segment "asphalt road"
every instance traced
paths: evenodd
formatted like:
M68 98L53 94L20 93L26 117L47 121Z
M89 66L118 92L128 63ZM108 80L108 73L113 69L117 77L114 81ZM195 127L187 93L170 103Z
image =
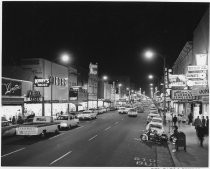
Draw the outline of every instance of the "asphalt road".
M97 120L85 121L80 122L80 126L70 130L62 131L57 135L51 135L44 139L38 138L32 138L26 139L20 136L16 136L11 138L2 139L1 158L1 166L58 166L63 167L68 166L89 167L93 166L98 167L157 167L155 166L164 167L172 167L174 166L167 146L159 146L152 144L147 144L140 142L139 137L145 128L146 118L146 114L144 113L138 114L138 117L129 117L125 114L120 114L115 111L112 111L98 116Z

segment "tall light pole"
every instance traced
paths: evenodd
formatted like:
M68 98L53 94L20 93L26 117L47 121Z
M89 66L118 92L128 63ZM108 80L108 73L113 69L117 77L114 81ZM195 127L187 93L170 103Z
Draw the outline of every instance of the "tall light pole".
M105 101L107 97L107 90L105 86L106 82L107 82L108 78L105 74L103 77L103 81L104 91L103 89L104 95L104 99ZM103 102L103 108L104 106L104 101Z
M129 103L131 103L130 98L130 88L126 88L126 89L129 93Z
M119 88L119 100L121 96L121 88L122 84L120 84L122 83L118 84Z
M164 118L163 120L165 125L166 123L166 109L165 111L166 107L166 94L165 83L166 85L165 78L165 74L166 60L164 56L159 54L155 54L151 51L149 50L147 51L146 51L144 55L145 55L146 58L150 60L151 59L155 56L153 55L157 55L161 57L159 58L162 58L163 62L163 75L164 79L163 94L164 99L163 106L164 110L163 114Z
M51 99L50 97L51 102L50 100L51 106L51 116L53 116L53 102L52 104L53 96L53 81L54 83L53 76L53 71L52 73L53 69L52 67L53 61L57 60L58 59L53 59L55 60L51 61ZM65 52L66 53L62 53L59 57L60 61L65 64L69 63L71 58L70 59L70 55L69 54ZM69 100L69 88L68 90L68 102ZM69 105L68 108L69 110Z

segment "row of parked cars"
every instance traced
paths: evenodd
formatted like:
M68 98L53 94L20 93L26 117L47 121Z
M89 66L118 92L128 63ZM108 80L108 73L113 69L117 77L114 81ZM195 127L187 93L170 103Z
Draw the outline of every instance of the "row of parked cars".
M46 133L58 132L59 130L68 128L69 129L73 127L78 126L80 120L87 120L96 119L98 114L102 114L108 111L116 110L116 108L112 107L108 108L103 107L81 111L77 112L73 112L69 114L61 114L57 116L52 117L50 116L29 116L24 120L23 124L18 124L14 125L10 124L10 122L3 118L2 121L2 136L19 135L46 135Z
M147 116L147 121L146 130L156 131L158 135L162 135L164 132L163 122L162 118L159 113L158 110L154 104L153 104L150 106L149 113Z
M139 107L119 107L118 110L119 114L127 114L128 116L132 116L137 117L138 113L143 113L143 111L144 113L143 108Z

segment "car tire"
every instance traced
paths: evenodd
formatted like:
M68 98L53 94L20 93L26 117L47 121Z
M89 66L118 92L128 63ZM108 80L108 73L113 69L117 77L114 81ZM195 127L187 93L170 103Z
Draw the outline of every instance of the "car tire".
M43 131L42 132L40 135L41 138L45 138L46 136L46 131L45 130Z

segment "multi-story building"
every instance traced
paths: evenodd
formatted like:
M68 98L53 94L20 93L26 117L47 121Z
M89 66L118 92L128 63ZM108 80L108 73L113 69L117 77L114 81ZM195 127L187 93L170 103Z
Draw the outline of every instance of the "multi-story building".
M173 66L173 73L172 77L174 85L172 87L172 98L174 103L175 113L182 113L187 116L189 113L193 113L194 117L195 118L200 115L208 116L209 112L209 98L208 75L208 66L209 44L209 7L195 29L193 33L193 41L187 42L176 61ZM188 97L185 97L186 93Z

